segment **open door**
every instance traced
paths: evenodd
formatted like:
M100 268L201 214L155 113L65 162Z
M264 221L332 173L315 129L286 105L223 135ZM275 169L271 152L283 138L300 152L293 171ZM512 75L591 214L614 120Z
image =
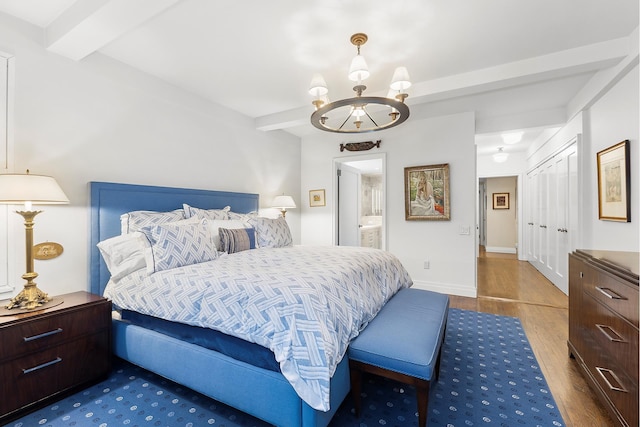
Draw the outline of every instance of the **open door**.
M385 191L386 187L385 166L385 157L383 153L375 155L353 156L335 159L335 192L336 196L334 217L335 223L335 244L342 246L362 246L386 249Z

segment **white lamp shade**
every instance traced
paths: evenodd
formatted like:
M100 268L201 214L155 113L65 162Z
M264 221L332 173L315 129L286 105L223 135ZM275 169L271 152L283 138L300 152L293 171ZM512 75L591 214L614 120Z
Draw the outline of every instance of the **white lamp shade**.
M360 55L356 55L353 59L349 71L348 78L352 81L360 81L364 80L368 78L370 74L364 57Z
M402 66L403 67L397 67L394 72L390 86L391 89L398 91L402 91L409 88L411 85L410 79L408 71L406 67Z
M328 88L326 82L321 74L316 73L313 76L311 81L309 90L309 94L317 98L321 97L328 93Z
M289 209L296 208L296 204L291 196L283 195L279 195L281 196L276 196L273 201L272 206L273 208L284 209Z
M0 174L0 204L21 204L27 202L34 204L68 204L69 200L54 178L49 176L26 174Z

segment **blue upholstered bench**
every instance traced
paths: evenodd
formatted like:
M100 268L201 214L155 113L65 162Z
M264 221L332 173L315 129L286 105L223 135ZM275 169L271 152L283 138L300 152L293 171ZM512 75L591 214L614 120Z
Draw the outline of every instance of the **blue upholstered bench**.
M361 404L361 378L364 371L416 386L417 392L419 427L426 427L426 422L430 381L437 378L442 344L444 337L449 305L449 299L447 295L424 290L407 288L400 291L388 301L371 323L351 343L348 350L352 392L355 402L356 415L359 416Z

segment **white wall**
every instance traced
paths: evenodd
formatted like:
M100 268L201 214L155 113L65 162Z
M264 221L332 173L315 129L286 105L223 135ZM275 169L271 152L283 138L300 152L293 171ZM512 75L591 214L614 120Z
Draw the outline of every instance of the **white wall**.
M585 234L583 240L584 248L606 250L639 251L640 221L639 199L640 173L639 116L639 80L638 65L623 78L605 95L592 106L585 115L585 151L584 166L587 178L583 181L585 214L583 220ZM598 220L597 173L596 154L600 151L626 139L630 140L631 166L631 223L626 223Z
M356 138L320 132L302 139L302 170L301 199L308 196L308 190L325 188L327 197L327 206L320 208L310 208L305 202L302 212L302 244L330 245L333 241L333 213L335 206L333 163L335 158L358 155L363 153L339 152L340 142L354 142L382 139L381 147L365 153L385 152L387 184L386 192L387 234L388 250L400 259L413 279L415 286L452 294L476 296L475 218L476 186L474 133L475 123L473 112L419 120L411 118L399 127L377 133L373 136L365 135ZM450 163L451 221L406 221L404 203L404 167L428 165ZM460 235L460 227L469 227L469 235ZM430 269L423 269L424 260L430 260Z
M516 177L503 177L499 178L486 178L486 189L488 201L487 206L487 221L486 252L516 253L516 249L518 241L517 232L518 209L517 200ZM493 193L505 193L509 194L509 209L493 209Z
M297 196L300 192L300 139L283 132L264 133L256 130L251 119L182 91L98 54L94 54L81 62L75 62L48 52L42 48L43 35L41 31L0 14L0 50L15 55L15 101L14 110L15 172L22 172L28 168L33 173L53 175L71 200L71 205L45 207L44 212L37 217L34 232L34 242L53 241L63 244L65 251L61 257L47 261L36 261L35 270L41 275L37 281L42 289L52 295L78 290L88 290L88 181L105 181L260 193L262 208L269 207L273 197L283 192ZM296 243L300 242L300 211L292 209L287 216ZM14 245L17 254L24 254L24 233ZM21 217L13 215L13 227L23 228ZM18 271L24 271L24 256L17 256ZM23 281L17 276L14 284L20 287Z

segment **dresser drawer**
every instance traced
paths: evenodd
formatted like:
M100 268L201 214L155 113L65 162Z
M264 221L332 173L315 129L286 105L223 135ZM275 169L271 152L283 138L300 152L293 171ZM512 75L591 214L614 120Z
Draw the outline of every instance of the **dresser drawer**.
M637 329L588 295L583 299L584 319L585 328L590 335L588 342L601 353L607 353L612 365L623 370L634 382L638 384L638 360L639 356L638 345L639 338Z
M43 348L57 345L67 340L76 338L103 329L108 329L110 320L110 309L109 304L97 304L93 305L87 305L75 310L63 314L35 319L5 328L0 328L0 361L10 359L33 351L37 351Z
M585 356L585 362L590 374L595 380L599 387L613 405L615 409L625 420L628 426L638 426L638 392L637 383L635 383L617 367L614 361L610 359L608 354L594 351Z
M0 381L5 391L0 402L0 414L7 414L76 385L92 380L106 374L110 368L109 342L110 336L108 330L95 334L32 354L6 362L0 366Z
M620 281L607 273L601 272L592 272L585 283L585 292L592 296L598 301L612 309L637 327L639 326L639 304L638 302L639 296L637 287L632 287Z

